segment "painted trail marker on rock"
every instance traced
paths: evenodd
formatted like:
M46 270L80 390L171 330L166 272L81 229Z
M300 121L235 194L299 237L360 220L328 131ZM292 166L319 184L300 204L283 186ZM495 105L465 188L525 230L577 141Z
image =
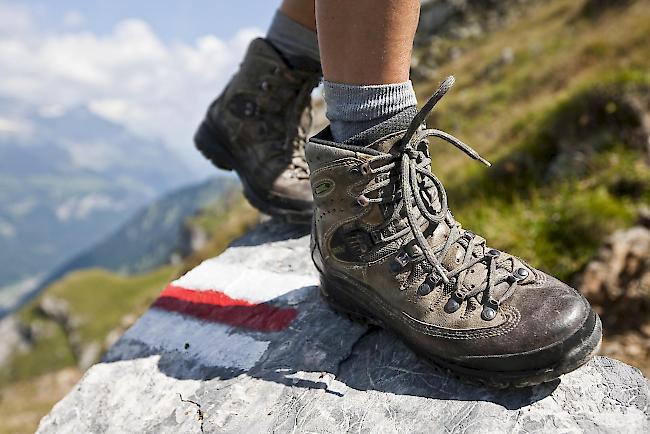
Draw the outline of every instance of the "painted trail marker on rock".
M168 286L136 324L110 350L102 362L90 368L77 386L40 422L39 433L84 433L280 432L650 432L650 383L638 370L617 361L601 357L557 381L527 389L497 390L465 384L446 373L427 366L390 333L354 323L335 314L318 298L317 277L309 256L309 238L299 229L271 222L260 225L216 258L210 259Z

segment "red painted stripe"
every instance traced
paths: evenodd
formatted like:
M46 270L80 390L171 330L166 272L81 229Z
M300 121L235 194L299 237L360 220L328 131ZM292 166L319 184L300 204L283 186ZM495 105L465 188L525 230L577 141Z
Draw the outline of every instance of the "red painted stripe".
M153 304L154 307L191 316L205 321L221 323L252 330L270 332L285 330L297 315L297 310L290 308L281 308L264 303L260 304L255 304L246 300L234 299L222 292L210 290L200 291L169 285Z

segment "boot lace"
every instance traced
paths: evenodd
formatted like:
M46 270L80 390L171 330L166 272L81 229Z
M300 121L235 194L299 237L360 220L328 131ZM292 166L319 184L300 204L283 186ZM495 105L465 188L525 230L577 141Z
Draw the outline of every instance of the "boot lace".
M512 257L504 259L498 250L487 248L485 240L470 231L464 230L449 211L446 192L441 182L431 171L431 160L428 154L428 137L439 138L453 145L472 158L490 167L489 162L483 158L472 148L453 136L437 129L422 129L421 125L435 105L454 84L453 76L447 78L416 116L401 141L398 155L386 154L373 157L362 167L362 171L373 176L373 181L361 193L357 200L363 206L373 203L393 204L383 209L390 214L382 226L386 226L406 216L408 226L381 240L387 242L408 236L404 245L415 244L410 254L402 249L395 259L398 270L410 263L422 262L427 274L425 281L418 288L418 294L425 296L441 283L451 295L444 308L449 314L457 311L464 300L474 296L483 306L482 317L486 320L493 319L499 306L513 294L519 282L528 276L528 269L520 268L497 277L497 268L509 270L505 262L512 261ZM479 263L483 263L487 269L487 277L481 285L472 285L470 290L462 284L469 270ZM443 221L448 225L449 231L445 242L437 248L431 246L424 232L431 234ZM443 266L442 260L456 242L464 248L464 255L458 264L449 270ZM508 284L507 288L497 299L494 288L504 282ZM400 188L387 189L397 181Z
M263 111L275 117L285 119L286 142L277 146L276 153L270 158L286 158L288 148L291 148L290 160L287 169L290 176L303 180L309 178L309 170L305 156L305 145L308 132L301 122L305 107L310 106L311 92L320 78L315 74L281 68L278 68L273 76L266 79L263 83L270 83L261 87L266 90L275 89L276 91L268 95L274 95L271 99L265 101ZM309 113L309 122L311 125L311 113ZM278 123L276 118L273 122Z

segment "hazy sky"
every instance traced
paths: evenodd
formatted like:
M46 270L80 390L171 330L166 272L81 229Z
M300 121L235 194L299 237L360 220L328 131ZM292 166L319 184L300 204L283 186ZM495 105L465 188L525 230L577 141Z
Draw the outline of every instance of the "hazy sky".
M166 0L149 1L123 0L101 1L75 0L0 0L0 97L8 97L32 104L51 114L62 113L72 106L85 106L95 113L119 123L140 135L159 137L176 149L202 173L210 173L208 165L202 163L191 143L191 137L208 104L223 87L240 62L247 44L253 37L263 34L278 4L272 0L229 1L225 0L198 1ZM0 126L20 125L20 119L3 119L0 112Z
M156 34L165 42L181 41L190 42L203 35L212 34L220 38L230 38L243 27L254 27L266 29L271 17L279 2L271 0L138 0L105 0L101 1L83 0L23 0L11 2L0 1L0 3L9 3L25 5L31 10L36 21L46 31L64 30L68 27L76 27L90 30L98 34L109 34L116 23L126 18L139 18L147 22Z

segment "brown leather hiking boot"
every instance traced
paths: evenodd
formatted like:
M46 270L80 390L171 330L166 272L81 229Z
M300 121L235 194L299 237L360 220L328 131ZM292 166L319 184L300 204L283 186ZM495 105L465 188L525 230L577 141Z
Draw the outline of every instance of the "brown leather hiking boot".
M308 168L304 158L304 145L311 126L311 92L320 79L320 71L306 71L290 67L267 41L261 38L252 41L238 72L230 81L223 93L212 103L194 138L197 148L219 168L236 171L243 183L245 195L252 205L267 214L284 217L293 222L307 222L311 219L313 202L308 177Z
M448 210L445 188L431 170L427 137L440 138L456 146L473 158L488 164L471 148L449 134L419 127L435 104L454 83L450 76L409 125L375 140L363 141L363 134L345 144L333 142L327 130L312 138L306 148L315 205L312 238L312 256L321 276L321 294L335 309L394 331L417 353L426 359L464 376L495 387L522 387L549 381L582 365L597 352L601 338L601 322L585 299L572 288L527 264L523 260L488 246L484 238L462 228ZM380 123L378 130L387 131Z

